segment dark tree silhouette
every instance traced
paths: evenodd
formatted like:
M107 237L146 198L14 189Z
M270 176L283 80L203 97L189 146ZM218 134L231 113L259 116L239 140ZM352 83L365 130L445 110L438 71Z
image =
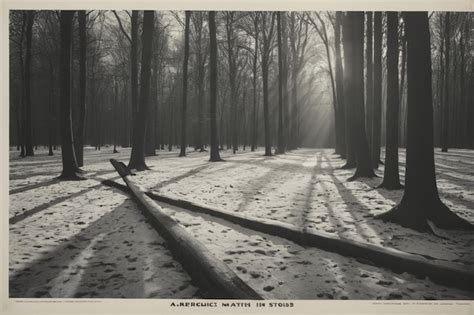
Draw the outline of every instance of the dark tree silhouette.
M232 149L234 155L238 149L238 114L237 107L238 103L237 86L236 82L237 80L237 57L238 59L236 43L235 26L235 16L236 12L225 12L226 40L226 44L227 56L229 71L228 70L229 76L230 99L229 97L231 118L230 125L230 133Z
M343 19L342 29L343 33L343 45L344 63L343 82L343 86L345 105L345 121L346 143L346 164L341 168L345 169L354 168L356 165L355 144L353 128L353 104L352 106L354 86L353 75L354 70L353 55L353 43L354 41L352 29L352 18L347 12Z
M403 17L405 22L407 43L407 78L408 90L407 145L405 190L401 202L391 210L377 217L383 220L394 222L406 227L422 231L430 231L429 220L439 228L452 229L468 229L473 230L474 226L450 211L448 207L442 203L439 197L436 182L433 143L432 76L430 46L430 37L428 16L426 12L404 12Z
M351 119L353 120L353 129L355 146L356 164L357 168L353 176L348 179L350 180L354 180L360 177L374 177L375 175L372 166L369 148L366 135L365 128L364 99L364 19L364 12L350 12L348 14L352 20L353 45L354 69L352 79L354 81L353 86L353 99L352 104L353 110Z
M341 52L341 36L342 16L342 12L336 12L335 25L334 23L335 53L335 80L337 100L337 108L336 108L340 123L337 126L338 130L335 132L338 136L336 146L336 148L339 153L341 158L346 159L346 149L345 106L344 94L343 77L342 59Z
M139 27L138 22L139 12L133 9L131 17L131 34L130 38L131 46L130 56L131 76L130 80L131 84L131 94L132 116L132 121L134 121L137 113L139 104L138 103L138 29Z
M366 122L367 138L370 148L372 144L372 136L373 123L372 119L373 111L373 88L374 84L373 79L373 40L372 42L373 34L373 29L372 12L366 12L366 95Z
M32 30L34 22L35 12L29 9L26 14L26 47L24 67L24 91L25 95L24 98L24 108L23 137L25 148L25 156L34 156L33 145L33 133L31 99L31 74L32 40Z
M403 106L402 108L404 97L404 92L406 72L406 41L404 33L404 22L401 26L402 35L400 36L401 46L401 71L400 75L399 94L399 101L400 105L399 112L399 143L401 147L406 147L406 135L404 131L406 127L406 116L405 111Z
M191 11L185 11L185 20L184 49L183 72L183 87L182 94L181 131L181 145L180 152L179 156L182 157L186 156L186 149L187 145L186 136L186 126L187 104L188 77L188 71L189 49L189 41L190 23Z
M142 36L142 56L141 79L141 86L138 111L134 121L132 150L129 165L129 169L135 169L139 171L148 169L146 164L144 151L145 143L146 128L149 112L150 90L151 56L152 56L152 48L154 29L154 23L155 15L154 11L148 10L144 12Z
M79 116L77 129L77 133L75 141L75 150L78 166L80 167L84 165L83 153L84 139L84 131L86 111L86 54L87 48L86 25L86 14L85 10L78 11L79 33Z
M385 161L384 176L383 181L380 187L391 189L398 189L402 188L399 178L398 153L398 120L399 102L398 79L398 12L387 12L387 101L386 124L386 138Z
M450 12L445 12L445 20L444 24L445 28L444 32L445 46L445 57L444 76L445 74L444 83L444 100L442 108L442 125L441 127L442 131L441 144L442 152L448 152L448 143L449 113L449 108L450 96L449 92L450 78L450 43L451 39L450 20Z
M272 50L274 34L275 17L275 13L271 12L260 12L261 22L261 54L261 63L263 87L263 100L264 122L265 156L272 156L271 146L272 148L272 141L270 131L269 106L269 91L268 87L269 73L269 68L271 60L270 55Z
M73 18L76 11L61 11L60 14L60 103L60 121L61 139L62 161L63 170L59 178L65 180L79 180L84 178L80 174L80 170L77 164L74 147L71 111L71 82L72 28Z
M373 80L374 84L373 93L373 115L372 117L373 121L372 129L371 158L373 167L377 168L379 164L380 158L381 132L381 118L382 96L382 12L375 12L373 20L374 22L374 55L373 53L374 61L374 71Z
M196 74L197 95L198 111L198 115L196 133L196 144L195 149L201 152L205 151L202 137L204 121L203 112L204 94L204 89L205 65L207 58L207 53L203 50L208 45L203 45L204 29L204 12L194 12L191 17L193 22L193 28L195 36L195 44L196 56L195 60L197 69Z
M255 12L253 16L254 30L255 34L254 35L254 49L252 69L253 76L252 79L252 86L253 88L252 93L253 111L252 109L253 115L253 120L251 130L252 130L251 143L251 152L255 151L257 144L258 132L257 134L258 128L258 122L257 93L257 75L258 59L259 33L258 29L259 19L258 20L259 14Z
M21 96L21 100L20 105L17 109L17 127L18 139L20 151L20 157L25 157L25 149L24 130L23 126L24 122L24 115L22 115L24 111L25 104L25 100L24 81L25 81L24 74L25 74L24 69L23 44L27 19L27 15L24 10L22 13L22 22L20 34L20 38L18 44L18 57L20 73L20 82L21 90L20 92Z
M210 106L210 161L215 162L223 160L220 158L217 129L216 113L217 93L217 44L216 34L215 11L209 11L208 16L209 20L208 22L209 26L210 42Z
M281 154L285 153L288 128L288 123L287 119L288 117L287 108L288 104L287 87L287 47L286 24L286 12L278 12L277 20L278 40L278 97L279 101L278 106L278 138L277 153Z

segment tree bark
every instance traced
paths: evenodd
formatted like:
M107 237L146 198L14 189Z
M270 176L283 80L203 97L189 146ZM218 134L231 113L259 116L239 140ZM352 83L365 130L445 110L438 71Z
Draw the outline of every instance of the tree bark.
M342 27L343 33L343 43L344 63L343 82L343 86L345 105L345 120L346 142L346 164L341 168L345 169L354 168L356 165L355 144L354 140L353 123L353 95L354 87L353 74L354 70L353 55L353 42L352 25L351 19L348 13L346 13L343 19L343 23Z
M188 86L188 71L189 49L189 33L190 23L191 11L185 11L185 33L184 37L185 42L184 49L183 72L183 82L182 99L181 136L181 145L180 152L179 156L182 157L186 156L186 149L187 145L186 134L187 130L186 129L187 102Z
M118 83L116 78L114 78L114 103L112 108L114 124L112 124L113 131L113 153L118 153L116 147L118 139L117 140L117 135L118 111L119 110L118 105L119 104L118 99Z
M226 25L227 47L227 52L229 72L229 76L230 96L229 100L230 104L230 138L233 153L235 154L238 149L238 118L237 105L238 101L236 81L237 71L235 48L234 17L235 12L226 12Z
M373 96L373 117L372 115L373 123L372 130L371 159L373 167L377 168L379 164L380 160L381 130L381 118L382 96L382 12L375 12L374 15L374 74L373 79L374 85Z
M449 111L450 95L449 91L450 73L450 42L451 38L450 31L450 12L445 12L445 24L444 22L445 30L444 28L445 35L445 63L444 72L445 76L444 81L445 86L444 89L444 101L442 113L442 129L441 146L442 152L448 152L448 139L449 117Z
M60 16L60 45L61 49L60 60L60 102L61 100L60 113L61 143L62 159L62 172L59 178L65 180L79 180L84 178L79 175L80 171L76 159L74 147L73 133L71 111L71 74L72 40L72 23L75 11L61 11Z
M48 145L49 149L48 156L54 156L53 147L54 143L55 115L55 99L56 101L54 90L55 92L54 71L53 66L53 62L52 58L49 58L49 85L50 90L49 93L48 124L49 122L48 131Z
M355 146L356 161L357 167L355 173L349 180L354 180L360 177L374 177L375 175L372 166L371 158L365 130L364 96L364 18L364 12L351 12L348 13L353 21L352 25L354 53L354 70L352 79L354 80L353 101L353 118L352 116L354 127L353 127Z
M406 227L421 231L431 231L427 221L430 221L438 227L448 229L466 229L473 230L474 226L452 212L441 201L438 194L435 171L433 135L432 83L429 24L427 12L404 12L403 17L406 24L407 50L408 113L406 166L405 189L401 202L391 210L377 217L383 220L397 223Z
M265 150L264 156L272 156L272 140L270 130L269 105L269 97L268 82L269 76L270 56L271 48L273 40L273 34L275 16L275 12L270 12L261 14L270 14L271 16L270 25L267 25L267 16L262 16L262 28L263 50L261 55L262 61L261 65L262 69L263 93L264 128Z
M281 154L285 153L286 147L286 125L285 121L287 117L284 113L287 106L287 68L286 70L287 62L287 57L285 44L286 38L283 33L285 32L286 24L286 19L284 16L287 12L278 12L277 20L278 40L278 97L279 101L278 106L278 140L277 153Z
M25 148L25 156L34 156L33 145L33 133L31 99L31 73L32 39L32 31L34 20L35 11L29 10L26 14L26 50L25 54L24 77L24 90L25 96L24 101L24 112L23 135L24 142Z
M372 136L373 123L372 119L373 113L373 89L374 85L373 78L373 40L372 42L373 33L372 12L366 12L366 34L367 38L366 45L366 92L366 120L367 138L370 148L372 145Z
M157 85L158 75L157 71L158 65L158 60L157 56L154 52L151 60L152 65L150 94L150 114L148 118L145 146L145 156L156 156L155 147L155 141L157 125L156 115L157 107ZM154 40L155 50L157 45L157 40L155 37Z
M253 103L253 121L251 131L252 129L252 135L251 152L255 151L257 144L257 117L258 113L257 104L257 78L258 46L259 44L258 39L259 35L258 28L258 14L255 14L254 24L255 38L254 46L253 71L253 99L252 97Z
M209 23L210 45L210 113L210 161L212 162L223 161L220 157L218 140L216 115L217 99L217 50L216 28L215 19L215 11L208 11Z
M399 101L400 105L399 116L399 140L401 147L406 147L406 111L403 106L405 81L406 69L406 41L404 31L401 37L402 44L401 49L402 50L401 57L401 68L399 92ZM404 29L404 24L402 24L402 29Z
M197 77L196 82L198 95L197 99L198 105L198 116L196 138L196 145L195 149L201 152L205 152L204 147L202 133L203 135L203 124L204 116L203 118L204 87L204 83L205 69L204 69L206 57L203 57L203 47L202 43L203 31L203 12L199 12L194 15L193 22L196 35L197 46L196 50L196 57Z
M335 78L336 84L337 106L337 116L339 117L339 121L337 133L338 137L337 150L339 153L341 158L345 159L347 157L346 148L345 108L344 92L343 79L343 73L341 51L341 34L342 12L336 12L336 17L334 33L335 39Z
M129 168L139 171L148 169L145 160L144 150L145 144L145 139L147 123L147 119L149 114L150 86L151 59L154 28L155 11L146 10L144 14L142 37L142 41L143 45L142 50L141 89L139 99L139 108L134 122L133 133L133 139L132 150L129 164Z
M83 10L78 11L79 33L79 114L77 132L77 137L75 143L75 149L78 166L80 167L84 165L83 153L85 120L86 110L86 56L87 46L86 23L86 12L87 11Z
M386 126L386 138L385 161L384 176L382 184L379 186L388 189L398 189L402 188L399 178L398 151L398 120L399 102L398 79L398 12L387 12L387 99Z
M138 103L138 27L139 29L138 23L139 11L133 9L131 17L131 47L130 56L131 76L130 80L131 84L131 98L132 118L133 123L136 118L137 113L139 104ZM133 127L132 130L133 133Z

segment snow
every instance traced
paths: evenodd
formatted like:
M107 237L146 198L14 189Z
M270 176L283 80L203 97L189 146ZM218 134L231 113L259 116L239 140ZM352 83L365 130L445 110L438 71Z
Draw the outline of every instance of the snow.
M119 149L120 153L114 155L111 148L103 148L100 152L88 147L85 151L85 169L88 180L76 182L60 182L55 179L62 169L59 153L50 158L44 150L34 157L20 159L15 151L10 151L10 295L20 297L99 297L190 298L199 296L198 289L191 284L188 276L167 250L165 242L146 222L135 203L126 194L99 183L104 179L113 179L123 183L107 160L113 158L127 162L130 149ZM178 151L168 152L158 151L158 156L146 158L151 170L139 173L134 177L139 183L158 194L191 201L198 204L257 217L274 219L306 229L323 231L351 239L367 242L466 266L472 270L474 237L471 233L456 231L438 231L442 238L377 220L373 216L388 210L400 200L403 192L374 189L382 180L383 166L377 172L379 178L347 182L354 170L339 170L344 162L332 154L332 150L300 149L272 157L263 157L263 151L232 153L228 151L220 152L226 162L208 163L208 153L188 152L188 157L177 157ZM407 273L399 274L346 257L314 248L304 248L288 240L260 233L205 215L199 215L161 203L164 210L173 217L265 298L278 299L432 299L473 299L472 293L438 285L427 279L419 279ZM474 223L474 186L472 165L474 151L451 149L449 153L436 153L438 186L442 200L456 213ZM404 165L405 152L400 150L400 161ZM401 166L401 179L405 170Z

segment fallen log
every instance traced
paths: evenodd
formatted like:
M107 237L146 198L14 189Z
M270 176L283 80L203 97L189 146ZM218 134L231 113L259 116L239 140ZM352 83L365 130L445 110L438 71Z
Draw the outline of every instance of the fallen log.
M260 300L264 299L236 275L225 263L218 259L200 242L192 236L180 225L163 211L151 198L146 195L144 190L133 181L130 177L131 174L129 170L124 164L113 159L109 160L127 185L134 198L141 206L142 211L152 225L157 231L167 242L168 247L176 259L182 264L184 268L189 274L196 285L210 293L211 297L215 298Z
M465 290L474 291L474 272L466 267L440 261L432 261L422 256L405 252L392 248L388 248L344 238L320 231L304 231L293 225L274 220L248 216L232 212L205 207L192 202L172 198L146 191L146 195L155 200L191 211L210 215L239 225L246 228L287 239L303 246L309 246L355 258L360 262L372 264L387 268L397 273L407 272L419 277L429 277L433 282ZM104 184L127 191L127 187L112 181L103 181Z

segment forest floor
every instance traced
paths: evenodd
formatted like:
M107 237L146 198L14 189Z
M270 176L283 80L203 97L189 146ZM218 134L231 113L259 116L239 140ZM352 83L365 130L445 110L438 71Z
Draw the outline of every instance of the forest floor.
M200 290L191 284L190 278L166 247L166 242L147 222L129 195L100 183L105 179L122 181L109 162L110 157L128 162L130 149L119 149L120 153L114 155L111 148L104 147L101 151L85 148L85 181L60 182L56 178L62 169L59 151L52 157L40 150L35 157L18 158L18 152L10 150L9 267L11 297L186 298L202 297ZM383 165L376 171L378 178L347 182L353 171L338 169L345 163L328 149L300 149L272 157L264 157L261 150L256 152L240 151L234 155L228 150L221 153L226 162L208 163L208 153L189 152L187 157L179 158L176 149L172 152L157 151L157 156L146 158L151 170L138 173L135 179L145 187L159 194L215 208L263 218L270 218L311 230L323 231L351 239L422 255L433 261L445 261L474 269L474 235L468 232L436 230L438 236L418 232L374 219L374 215L387 211L400 200L403 192L374 188L382 181ZM443 286L407 273L398 273L352 258L314 248L305 248L285 239L250 230L222 220L159 203L161 207L263 297L275 299L474 299L473 292ZM474 223L474 150L452 150L443 154L436 149L437 182L441 198L454 212ZM400 150L402 183L404 178L405 152Z

